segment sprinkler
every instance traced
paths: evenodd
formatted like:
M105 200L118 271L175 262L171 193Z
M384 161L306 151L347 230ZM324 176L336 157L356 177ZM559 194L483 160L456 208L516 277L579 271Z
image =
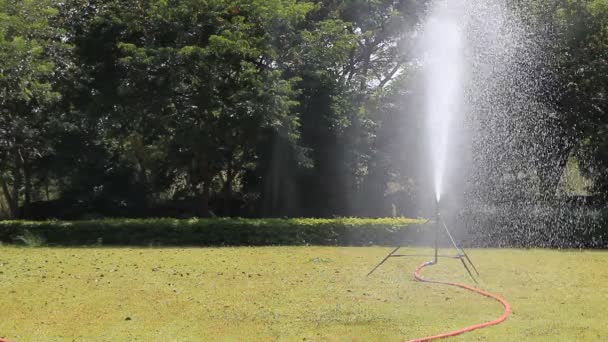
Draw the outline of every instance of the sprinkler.
M435 216L433 221L434 237L434 249L433 260L429 262L429 265L433 265L438 264L440 258L446 258L457 259L461 261L463 266L472 280L476 283L478 283L476 278L471 271L472 268L477 276L479 276L477 269L463 248L459 247L455 241L450 231L442 218L441 214L440 201L435 201ZM454 255L443 255L439 254L439 242L441 231L445 232L456 252ZM389 259L395 257L407 257L428 256L430 255L410 254L396 254L403 246L398 246L393 250L376 265L367 275L368 277Z
M467 273L476 284L478 283L471 270L472 269L479 278L479 273L464 249L459 247L456 243L447 226L442 219L439 204L437 200L436 207L435 218L433 224L434 230L434 251L433 260L424 263L417 267L414 273L414 277L417 281L436 284L441 284L465 289L493 299L501 303L504 308L503 314L494 320L472 325L458 330L446 332L440 334L412 340L410 342L430 341L454 336L475 330L499 324L506 320L511 311L510 305L506 300L499 296L465 284L456 283L444 281L428 280L421 276L420 272L423 268L437 264L440 258L444 257L460 260ZM440 232L442 227L456 251L456 255L441 255L438 253ZM403 257L422 256L418 254L396 254L402 246L397 246L377 265L366 275L370 275L390 258L395 257Z

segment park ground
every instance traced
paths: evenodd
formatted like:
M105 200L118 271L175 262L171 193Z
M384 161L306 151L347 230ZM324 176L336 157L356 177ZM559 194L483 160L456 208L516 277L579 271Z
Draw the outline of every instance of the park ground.
M437 333L492 319L502 314L502 307L492 300L461 290L439 285L418 283L412 280L411 271L426 258L392 259L369 278L364 275L389 249L377 247L353 248L308 247L206 248L23 248L0 246L0 336L15 341L220 341L400 341ZM480 287L503 296L512 303L513 311L506 323L457 337L453 341L608 341L608 253L595 251L517 250L475 249L469 251L482 275ZM458 261L446 260L424 271L425 277L465 282L469 281ZM420 248L410 252L426 252Z

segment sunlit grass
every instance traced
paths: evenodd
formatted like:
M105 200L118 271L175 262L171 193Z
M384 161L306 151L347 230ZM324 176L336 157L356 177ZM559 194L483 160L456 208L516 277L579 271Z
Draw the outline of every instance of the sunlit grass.
M364 275L389 249L383 248L281 247L247 248L136 249L102 248L81 249L0 247L0 335L16 341L135 341L268 340L398 341L458 328L497 317L502 311L501 306L493 301L458 289L414 282L411 276L412 269L426 258L393 259L369 278ZM575 341L608 339L608 286L608 253L598 252L529 250L471 250L470 254L482 274L481 287L504 296L513 306L512 316L502 325L474 332L455 339L463 341ZM424 272L426 277L467 282L466 275L457 261L446 260Z

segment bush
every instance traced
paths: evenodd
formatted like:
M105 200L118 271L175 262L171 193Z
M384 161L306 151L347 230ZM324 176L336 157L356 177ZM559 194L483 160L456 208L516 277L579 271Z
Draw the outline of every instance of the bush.
M37 236L49 245L130 245L139 246L158 245L181 246L236 246L243 245L252 246L275 245L335 245L352 246L375 245L399 245L416 233L424 230L424 221L403 218L371 219L340 218L334 219L229 219L220 218L216 219L115 219L80 221L45 221L41 222L25 221L0 221L0 242L15 243L24 236Z

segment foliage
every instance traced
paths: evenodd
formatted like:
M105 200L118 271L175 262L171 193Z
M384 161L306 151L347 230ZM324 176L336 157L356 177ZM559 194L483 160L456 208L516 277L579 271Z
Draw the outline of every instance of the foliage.
M424 221L408 219L357 219L353 218L333 219L238 219L191 219L187 220L167 219L116 219L68 222L60 221L8 221L0 222L0 241L6 242L21 241L25 243L45 240L52 245L92 245L100 241L105 245L259 245L365 245L376 244L393 245L397 241L402 241L406 235L414 233Z
M608 89L608 66L606 62L608 55L608 33L605 26L608 21L608 7L604 0L594 0L585 2L561 1L558 10L558 21L560 30L563 34L559 46L561 84L565 85L560 103L560 111L564 113L566 125L572 130L572 135L576 141L576 153L585 172L594 182L596 192L605 195L608 184L608 176L606 172L608 163L608 143L605 130L607 122L608 100L606 96Z
M37 208L61 206L56 218L81 218L87 216L154 216L158 209L181 202L183 216L307 217L425 215L416 202L425 202L428 186L420 166L422 159L420 95L412 91L416 78L416 30L426 14L427 1L397 0L340 0L336 1L258 0L147 0L129 1L107 0L0 0L0 210L15 219L39 217ZM547 2L514 1L509 5L522 7L532 36L543 38L554 83L545 91L555 105L555 123L550 138L540 136L542 152L529 153L543 159L537 172L543 193L553 194L568 160L577 160L578 167L593 184L592 194L603 195L608 187L606 127L606 29L608 7L603 0L586 1L554 0Z
M51 153L53 132L60 123L52 105L62 98L55 85L64 75L63 71L69 67L70 60L65 56L69 46L62 41L62 29L52 25L52 20L58 12L53 1L28 1L2 0L0 4L0 190L12 216L18 216L22 196L27 205L31 199L34 174L37 162Z

